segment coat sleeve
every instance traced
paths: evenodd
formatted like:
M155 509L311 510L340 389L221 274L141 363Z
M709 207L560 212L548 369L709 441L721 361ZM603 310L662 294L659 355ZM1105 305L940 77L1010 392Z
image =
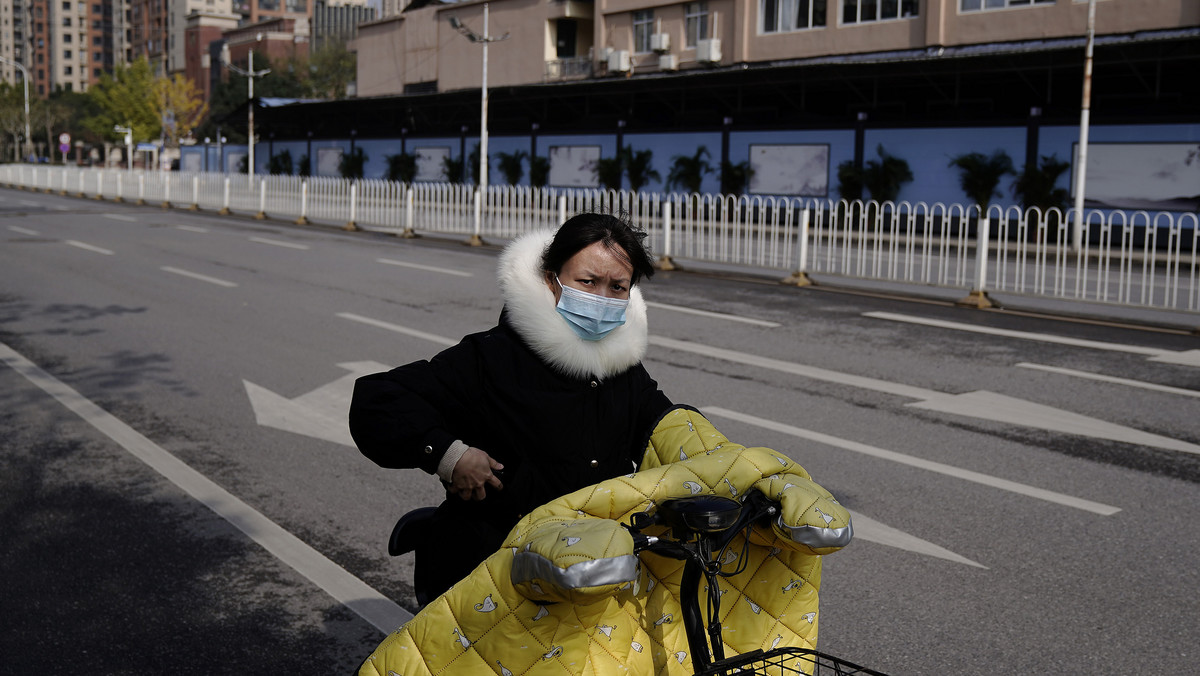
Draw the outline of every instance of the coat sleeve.
M649 439L659 422L674 406L670 399L660 390L657 383L649 374L642 365L638 364L635 368L640 371L637 378L638 388L635 396L637 403L634 413L636 417L636 433L643 441ZM642 443L632 449L631 460L634 466L638 466L642 460L646 444Z
M428 361L417 361L386 372L365 376L356 381L349 413L349 426L352 437L362 453L381 466L392 468L419 468L431 474L436 472L439 461L451 443L463 435L455 433L451 421L465 419L465 412L471 410L473 399L479 391L478 352L472 341L466 340L444 351Z

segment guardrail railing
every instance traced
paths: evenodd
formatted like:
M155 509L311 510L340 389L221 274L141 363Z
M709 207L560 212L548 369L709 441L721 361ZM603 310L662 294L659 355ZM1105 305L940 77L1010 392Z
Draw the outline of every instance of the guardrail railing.
M511 238L529 230L556 226L570 214L594 210L622 213L649 234L650 245L665 266L684 259L790 273L792 281L803 284L809 275L826 275L963 289L982 303L989 291L1187 311L1200 311L1200 218L1196 213L1105 210L1085 211L1081 249L1072 248L1074 210L979 207L955 204L849 202L822 199L492 186L482 195L470 185L267 175L133 171L13 164L0 166L0 183L75 196L286 219L301 223L318 222L407 236L419 232L458 235L476 242L489 238Z

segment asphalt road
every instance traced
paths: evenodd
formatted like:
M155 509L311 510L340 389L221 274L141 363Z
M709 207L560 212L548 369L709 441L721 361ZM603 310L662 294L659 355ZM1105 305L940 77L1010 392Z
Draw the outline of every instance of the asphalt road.
M438 483L419 472L380 470L347 445L343 407L354 375L430 356L462 335L492 326L501 308L494 277L497 247L472 248L436 237L412 240L0 189L0 417L0 673L348 673L382 640L381 626L411 608L411 559L387 557L384 540L398 514L439 499ZM890 673L1191 673L1200 624L1196 566L1200 524L1200 338L1180 332L958 308L941 303L682 272L656 274L643 288L651 307L652 344L646 365L672 400L702 407L730 439L785 450L855 512L858 541L824 562L821 648ZM305 546L278 546L285 535Z

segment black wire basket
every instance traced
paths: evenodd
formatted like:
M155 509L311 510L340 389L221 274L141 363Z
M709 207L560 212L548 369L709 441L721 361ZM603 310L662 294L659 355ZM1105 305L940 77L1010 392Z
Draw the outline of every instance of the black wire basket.
M740 676L790 676L794 675L825 676L857 675L872 676L885 676L880 672L866 668L839 658L812 650L800 648L778 648L767 652L759 650L735 656L712 664L709 668L697 673L696 676L730 676L736 674Z

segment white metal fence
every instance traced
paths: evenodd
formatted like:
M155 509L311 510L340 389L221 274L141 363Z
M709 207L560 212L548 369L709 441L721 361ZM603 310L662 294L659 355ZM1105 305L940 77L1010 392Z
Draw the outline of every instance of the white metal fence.
M1200 312L1200 224L1196 213L1096 210L1084 212L1083 249L1071 247L1074 211L1007 208L917 203L868 203L796 198L645 193L494 186L482 197L469 185L424 183L408 185L389 181L207 173L138 172L13 164L0 167L0 183L84 197L238 213L305 222L324 222L395 234L422 232L508 239L531 229L556 226L570 214L593 210L620 212L649 233L651 249L659 256L797 273L828 275L955 288L978 292L1001 292Z

